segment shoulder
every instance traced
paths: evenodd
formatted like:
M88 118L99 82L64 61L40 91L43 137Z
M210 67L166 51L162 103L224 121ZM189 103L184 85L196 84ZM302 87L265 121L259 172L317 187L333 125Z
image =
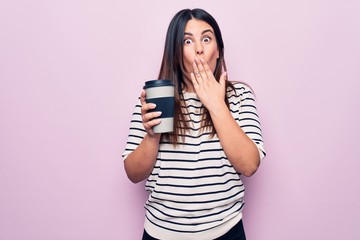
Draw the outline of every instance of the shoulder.
M246 97L251 96L253 95L253 91L251 87L247 84L242 82L236 81L229 81L230 84L229 85L227 90L228 96L229 98L233 97L242 98Z

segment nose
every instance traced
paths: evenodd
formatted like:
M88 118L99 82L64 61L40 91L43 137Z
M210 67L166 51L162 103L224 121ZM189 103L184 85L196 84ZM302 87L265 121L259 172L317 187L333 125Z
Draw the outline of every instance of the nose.
M203 50L197 50L196 53L198 55L202 55L204 53Z
M196 49L196 53L197 55L201 55L204 54L203 48L201 44L197 44Z

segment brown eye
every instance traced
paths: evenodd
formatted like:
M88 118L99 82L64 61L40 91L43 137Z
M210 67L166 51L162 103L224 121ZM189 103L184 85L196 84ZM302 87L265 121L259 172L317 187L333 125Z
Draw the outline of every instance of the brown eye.
M192 43L192 40L190 39L185 39L184 42L185 45L188 45Z
M203 42L207 43L211 41L211 38L209 37L204 37L203 40Z

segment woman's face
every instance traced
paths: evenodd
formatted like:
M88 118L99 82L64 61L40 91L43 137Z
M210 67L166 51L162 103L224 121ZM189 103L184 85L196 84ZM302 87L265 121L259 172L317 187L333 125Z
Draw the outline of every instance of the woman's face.
M185 27L184 38L183 55L183 59L185 66L185 77L190 81L190 73L193 72L193 65L195 57L199 59L203 58L207 63L213 72L214 72L216 65L216 61L219 56L219 52L213 28L206 22L201 20L192 19L187 22Z

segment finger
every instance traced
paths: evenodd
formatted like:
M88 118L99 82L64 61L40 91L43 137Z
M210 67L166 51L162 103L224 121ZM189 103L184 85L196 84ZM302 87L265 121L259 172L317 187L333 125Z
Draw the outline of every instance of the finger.
M145 128L145 131L146 129L148 135L151 136L161 135L161 133L154 133L153 127L161 123L161 120L159 119L155 119L157 120L153 120L153 121L148 123L147 126L148 124L148 128Z
M212 76L213 75L212 71L206 61L202 58L200 60L204 69L205 72L208 77Z
M158 112L150 112L143 115L143 123L146 123L152 121L153 119L158 117L161 116L162 112L160 111L156 111Z
M146 93L144 89L141 93L140 97L141 109L141 114L143 115L148 111L147 107L148 108L146 105Z
M152 103L148 103L144 102L141 107L141 113L143 117L148 111L156 108L156 104Z
M193 65L194 74L193 74L195 77L197 81L199 79L200 81L201 76L197 65L195 59Z
M146 123L149 129L150 129L155 126L159 124L160 124L161 120L162 119L156 119L152 120Z
M199 85L194 74L195 73L192 73L190 74L193 85L195 89L198 89L199 87Z
M202 78L202 79L206 80L208 79L207 74L204 68L202 61L196 58L195 57L195 61L198 69Z
M151 112L153 113L149 113L143 116L143 125L147 133L154 136L153 127L157 125L161 122L161 119L155 117L157 117L161 115L161 112Z
M145 128L145 129L150 136L154 136L157 135L154 131L154 127L159 124L161 123L161 119L155 119L153 120L148 122L147 125L148 128Z
M145 123L143 123L145 129L148 133L153 134L153 127L161 123L161 119L154 119Z
M146 97L146 93L145 90L142 90L140 97L140 99L141 105L142 105L146 103L146 99L145 101Z

